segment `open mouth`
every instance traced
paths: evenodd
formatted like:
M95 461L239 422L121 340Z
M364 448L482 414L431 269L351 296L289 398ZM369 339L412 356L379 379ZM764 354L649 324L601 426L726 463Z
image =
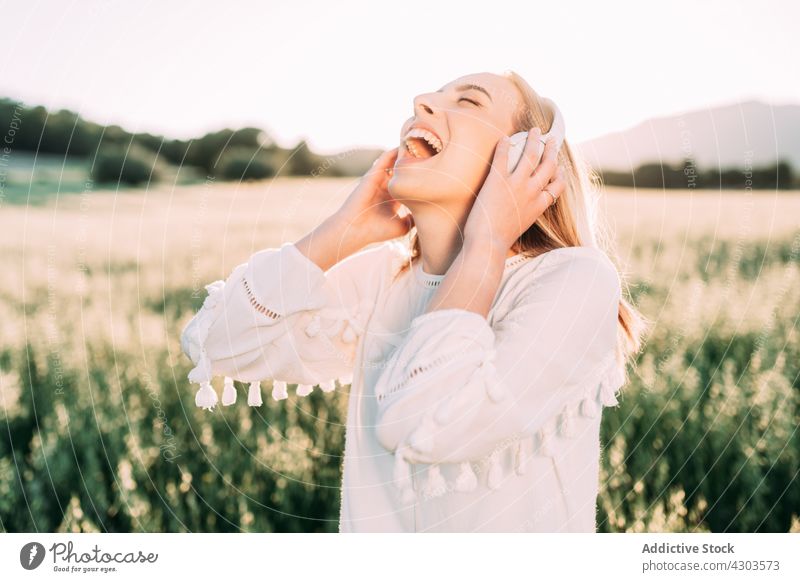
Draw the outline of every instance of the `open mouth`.
M412 157L419 159L426 159L431 158L442 152L444 146L441 139L434 133L425 129L419 128L412 128L406 135L404 139L404 144L407 151Z

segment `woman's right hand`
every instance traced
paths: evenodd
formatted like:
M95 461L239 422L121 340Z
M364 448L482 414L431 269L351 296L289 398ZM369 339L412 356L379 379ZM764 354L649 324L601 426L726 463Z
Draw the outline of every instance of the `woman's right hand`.
M392 176L385 170L393 168L398 155L398 148L393 148L382 153L360 180L357 186L344 202L336 214L338 219L342 220L348 229L354 229L365 245L404 236L414 225L411 215L402 203L392 198L388 191L388 183ZM405 211L405 216L397 216L401 210Z

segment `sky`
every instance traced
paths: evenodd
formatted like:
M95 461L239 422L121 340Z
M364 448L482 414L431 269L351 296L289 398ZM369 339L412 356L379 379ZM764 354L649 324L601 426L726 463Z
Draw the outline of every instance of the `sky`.
M71 109L94 121L181 139L226 127L262 126L279 144L289 147L304 138L320 154L353 147L395 147L402 123L412 114L413 98L470 72L516 70L542 95L552 98L564 113L568 139L578 142L632 126L649 118L755 99L774 104L800 103L800 37L792 29L800 19L800 2L714 2L707 0L661 2L489 1L442 2L409 0L389 2L296 0L291 2L100 0L0 1L3 41L0 62L0 94L32 104Z

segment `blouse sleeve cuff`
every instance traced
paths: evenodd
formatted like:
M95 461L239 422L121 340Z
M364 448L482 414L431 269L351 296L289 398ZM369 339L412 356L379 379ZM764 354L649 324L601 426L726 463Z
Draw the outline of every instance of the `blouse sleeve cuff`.
M307 309L316 309L322 307L325 302L324 284L326 275L322 269L297 249L294 243L288 242L277 248L270 248L259 251L251 256L244 271L243 282L251 304L258 311L270 319L277 320L295 312Z

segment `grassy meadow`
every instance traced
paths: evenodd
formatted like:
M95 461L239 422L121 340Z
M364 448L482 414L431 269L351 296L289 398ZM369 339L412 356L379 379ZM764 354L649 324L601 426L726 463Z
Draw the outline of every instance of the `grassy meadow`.
M37 206L5 203L0 234L0 256L10 275L0 281L0 531L165 531L337 531L340 472L347 394L314 392L311 397L276 402L265 396L265 406L250 409L244 402L209 413L194 407L194 387L185 378L192 365L180 351L179 331L205 298L204 284L225 277L254 251L300 237L337 207L356 179L283 178L249 184L214 183L140 190L81 192L56 196ZM616 236L621 270L629 276L629 295L654 325L617 409L606 409L603 422L603 451L598 523L600 531L800 531L800 337L800 192L673 192L609 189L602 207Z

